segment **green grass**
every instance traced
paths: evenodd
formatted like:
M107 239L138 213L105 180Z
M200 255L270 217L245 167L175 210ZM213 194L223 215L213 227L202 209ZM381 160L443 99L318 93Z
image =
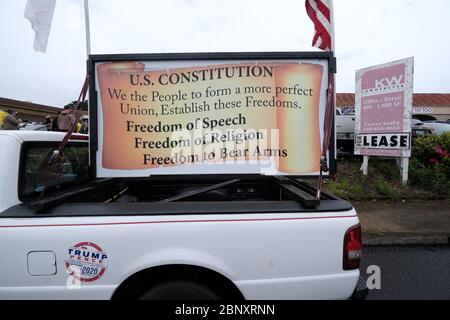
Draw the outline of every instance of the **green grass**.
M400 201L403 199L426 200L445 197L445 195L441 193L424 190L420 188L412 186L403 187L400 181L400 172L395 160L388 160L372 158L369 162L369 176L364 176L360 170L362 163L362 157L347 157L338 159L338 173L335 180L325 180L324 189L343 199L354 201L368 201L377 200Z
M401 190L396 187L392 182L388 182L384 177L385 176L378 176L375 181L375 189L378 194L386 197L390 200L394 200L395 201L400 199L401 197Z

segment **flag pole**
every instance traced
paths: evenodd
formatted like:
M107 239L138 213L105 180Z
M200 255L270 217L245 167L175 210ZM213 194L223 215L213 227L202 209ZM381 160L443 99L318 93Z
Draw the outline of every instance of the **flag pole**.
M91 53L91 48L90 33L90 29L89 10L89 2L88 0L84 0L85 21L86 40L86 48L87 58L89 58L89 56Z
M334 26L335 22L334 15L334 11L333 0L330 0L330 16L331 22L330 20L331 26L331 41L332 39L331 50L333 52L335 52L335 28Z
M330 4L331 34L332 43L331 46L331 50L336 58L335 34L335 20L334 9L333 0L330 0ZM337 99L336 86L336 73L333 73L333 81L334 89L333 87L334 95L333 99L334 101L333 116L335 120ZM337 160L337 142L335 138L334 144L334 148L335 160ZM334 129L335 135L334 135L336 138L336 121L332 121L334 122Z
M89 9L89 2L88 0L84 0L85 22L86 45L86 47L87 60L90 60L89 59L91 52L90 28ZM87 70L85 83L86 87L86 93L89 94L89 73ZM91 158L90 154L89 154L88 162L89 162L89 166L91 166ZM90 115L90 102L88 105L88 112ZM89 135L89 143L91 143L91 135ZM90 120L90 116L89 119L89 127L91 127ZM85 95L83 99L86 97ZM90 153L90 151L91 152L89 148L89 152Z

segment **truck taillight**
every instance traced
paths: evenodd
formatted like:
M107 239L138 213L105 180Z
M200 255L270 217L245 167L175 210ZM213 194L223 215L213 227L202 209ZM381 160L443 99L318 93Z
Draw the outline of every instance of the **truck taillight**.
M73 134L70 136L70 140L87 141L89 140L89 136L88 135L80 134Z
M361 228L360 224L349 229L346 233L344 238L343 261L343 270L354 270L360 268L360 262L362 250Z

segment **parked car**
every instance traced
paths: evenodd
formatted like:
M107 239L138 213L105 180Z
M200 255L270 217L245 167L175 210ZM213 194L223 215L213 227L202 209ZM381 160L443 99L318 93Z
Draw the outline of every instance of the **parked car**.
M427 125L423 122L419 120L415 119L413 119L412 122L412 136L413 140L415 138L426 136L433 134L435 134L435 129L432 127Z
M446 122L442 121L428 122L429 121L425 122L424 121L424 126L435 129L434 130L434 133L438 135L440 135L447 132L450 132L450 124Z
M343 112L336 108L336 132L337 146L338 150L342 150L343 151L353 153L354 149L355 125L355 116L354 112L349 111Z
M424 127L417 126L419 127L413 127L412 130L412 137L413 139L426 136L432 135L434 132L434 131L432 128Z
M424 122L418 119L413 118L412 121L412 127L414 127L423 126L424 124Z

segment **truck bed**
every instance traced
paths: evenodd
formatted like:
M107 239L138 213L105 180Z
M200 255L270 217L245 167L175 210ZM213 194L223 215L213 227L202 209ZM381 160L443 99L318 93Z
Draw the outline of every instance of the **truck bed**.
M219 178L207 177L200 178L197 176L195 180L186 178L176 180L159 177L143 179L114 179L98 183L96 187L82 186L58 193L56 197L50 194L42 199L33 199L12 207L1 213L1 217L26 217L43 214L49 216L97 216L120 215L178 215L201 214L236 214L269 213L316 212L340 212L352 210L352 205L325 192L319 202L314 200L314 188L304 181L293 179L283 179L279 180L272 177L242 177L236 178L231 176ZM295 188L299 193L293 193L286 185Z

